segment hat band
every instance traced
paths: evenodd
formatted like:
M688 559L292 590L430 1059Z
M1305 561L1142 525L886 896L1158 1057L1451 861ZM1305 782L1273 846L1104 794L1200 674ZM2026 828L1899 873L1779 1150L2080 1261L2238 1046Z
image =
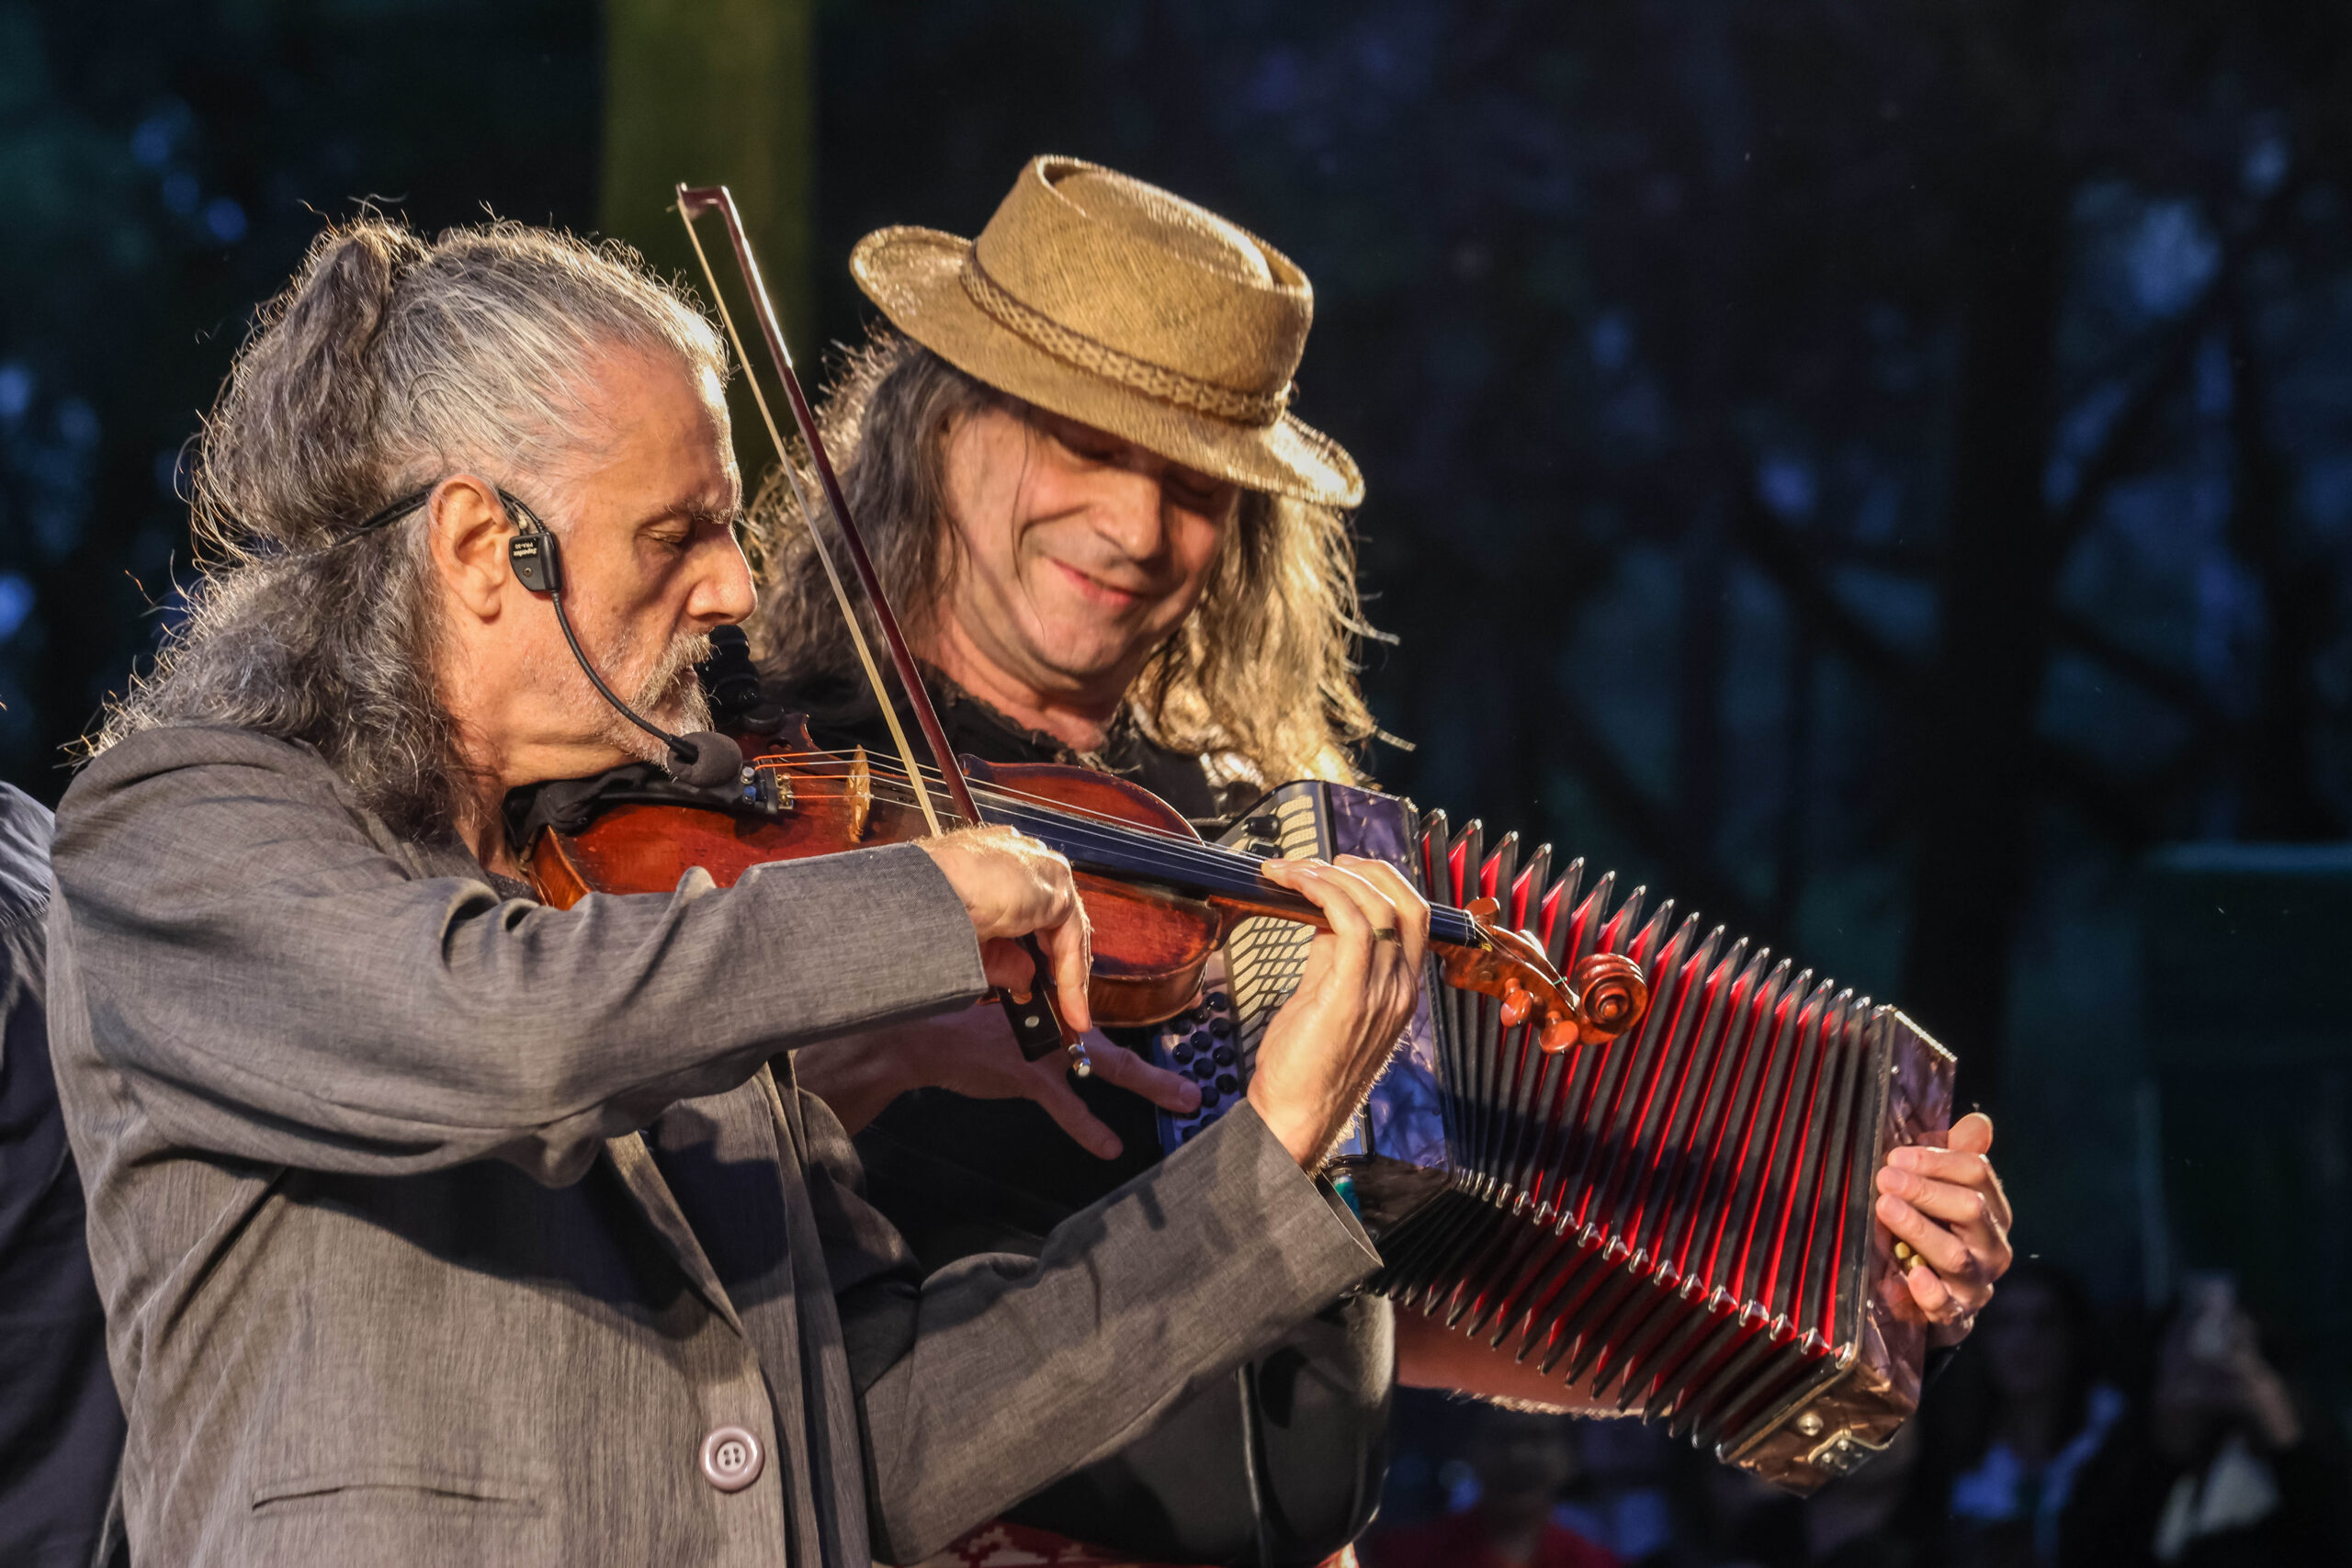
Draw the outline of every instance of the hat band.
M1273 425L1286 411L1292 388L1270 396L1234 390L1134 356L1062 325L1017 299L987 276L973 247L967 251L960 274L964 288L976 304L1001 325L1068 363L1167 402L1238 424L1261 427Z

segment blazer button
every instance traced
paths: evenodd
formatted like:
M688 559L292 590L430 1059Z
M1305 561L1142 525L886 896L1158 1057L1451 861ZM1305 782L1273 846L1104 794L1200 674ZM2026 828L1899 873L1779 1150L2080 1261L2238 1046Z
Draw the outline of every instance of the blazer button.
M755 1483L763 1469L763 1452L758 1438L741 1427L727 1426L711 1430L701 1445L698 1463L706 1479L714 1488L726 1493L739 1492Z

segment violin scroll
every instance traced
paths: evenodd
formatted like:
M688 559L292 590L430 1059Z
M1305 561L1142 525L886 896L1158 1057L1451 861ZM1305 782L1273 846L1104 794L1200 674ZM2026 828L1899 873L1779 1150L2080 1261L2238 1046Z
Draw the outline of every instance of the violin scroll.
M1638 964L1620 953L1594 953L1577 963L1568 981L1577 998L1582 1019L1578 1033L1582 1043L1600 1043L1618 1037L1636 1026L1645 1015L1651 997L1645 976Z
M1499 998L1501 1021L1507 1029L1537 1019L1536 1040L1544 1051L1556 1054L1573 1045L1603 1043L1618 1037L1639 1022L1650 999L1646 979L1638 964L1620 954L1594 953L1577 964L1572 979L1564 981L1532 936L1496 924L1500 905L1492 897L1480 897L1464 906L1484 939L1478 946L1448 949L1442 970L1447 984Z

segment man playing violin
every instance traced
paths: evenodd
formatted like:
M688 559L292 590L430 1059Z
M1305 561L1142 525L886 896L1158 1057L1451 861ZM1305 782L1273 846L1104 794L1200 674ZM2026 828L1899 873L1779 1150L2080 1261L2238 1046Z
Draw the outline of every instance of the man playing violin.
M1028 1256L979 1258L931 1279L865 1201L839 1123L793 1079L797 1046L953 1008L1032 974L1012 939L1037 938L1083 1028L1089 931L1064 861L992 829L758 868L725 890L695 872L668 893L542 905L501 819L509 790L664 755L591 683L590 669L658 728L706 725L692 671L713 630L752 612L715 336L695 312L628 258L512 224L423 238L372 218L327 233L243 349L202 439L195 506L207 553L155 671L113 708L58 812L50 945L57 1079L89 1198L92 1251L130 1432L121 1481L133 1556L154 1563L808 1563L912 1561L1123 1438L1363 1278L1375 1260L1345 1206L1311 1178L1413 1007L1428 909L1385 869L1284 863L1271 874L1329 919L1313 974L1267 1043L1272 1067L1216 1134L1077 1213ZM564 547L560 598L530 586L553 538Z
M1373 730L1351 663L1360 621L1344 509L1361 502L1363 482L1349 456L1287 409L1312 310L1307 278L1274 247L1179 197L1074 159L1041 158L1030 164L976 243L925 229L885 229L859 243L851 268L890 323L850 365L825 408L830 448L932 682L952 743L989 761L1074 761L1131 777L1203 823L1230 816L1271 784L1297 777L1354 778L1349 752ZM1573 1409L1571 1391L1423 1318L1362 1296L1329 1306L1228 1382L1203 1393L1134 1446L1030 1502L1012 1519L1163 1562L1309 1562L1344 1548L1378 1499L1389 1391L1396 1381ZM1060 1062L1024 1063L1001 1019L974 1012L803 1052L800 1077L856 1134L876 1202L934 1265L972 1251L1030 1247L1054 1223L1159 1158L1155 1110L1193 1111L1198 1090L1114 1042L1097 1042L1092 1080L1072 1083ZM1880 1217L1925 1258L1910 1287L1947 1343L1964 1334L2008 1261L2007 1201L1986 1159L1991 1124L1976 1115L1953 1129L1951 1152L1906 1151L1881 1179ZM836 621L815 615L828 592L805 528L779 505L773 513L763 648L785 706L809 711L821 741L888 744Z

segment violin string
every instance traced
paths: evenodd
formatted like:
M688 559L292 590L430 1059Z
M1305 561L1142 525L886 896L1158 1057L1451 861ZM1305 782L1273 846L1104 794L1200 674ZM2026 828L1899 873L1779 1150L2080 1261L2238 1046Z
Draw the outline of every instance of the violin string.
M1092 845L1118 845L1119 839L1143 837L1157 840L1156 847L1205 874L1247 874L1254 880L1262 860L1220 846L1214 846L1168 829L1132 821L1052 798L995 785L975 784L975 800L989 799L1057 818L1074 830L1095 822L1118 837L1097 836L1086 841ZM868 779L873 785L903 785L904 782L890 771L874 769L868 764ZM843 752L787 753L794 763L810 757L844 759L842 765L854 771L857 762ZM1464 913L1441 905L1436 912L1451 915Z
M1131 822L1026 793L975 785L975 800L983 805L993 803L1056 818L1055 830L1066 836L1073 848L1109 851L1147 847L1168 857L1168 870L1179 877L1188 871L1204 884L1237 881L1256 882L1265 858L1188 839L1170 830ZM869 770L868 799L903 807L912 804L902 779ZM849 798L853 791L795 790L795 799L814 801ZM1465 912L1445 906L1435 906L1433 914L1468 919ZM1147 846L1135 845L1135 839L1154 840Z
M1001 785L974 783L975 798L985 795L1002 801L1051 811L1065 817L1084 818L1129 833L1151 837L1172 847L1208 848L1199 838L1153 824L1141 823L1098 809ZM888 783L903 784L906 781L894 771L873 768L869 762L866 774L874 784ZM794 753L790 758L796 765L810 753ZM843 762L854 776L855 761ZM816 776L829 776L820 772Z
M1116 846L1121 840L1148 839L1149 847L1196 868L1230 874L1246 874L1254 879L1262 860L1228 848L1211 845L1167 829L1130 821L1044 796L977 783L974 787L975 801L991 801L1016 810L1028 810L1054 818L1072 830L1095 829L1089 844ZM869 786L903 786L903 781L868 766Z
M985 792L1000 798L1031 803L1069 815L1085 816L1113 826L1182 844L1199 844L1198 839L1170 829L1135 821L1108 812L999 784L976 784L975 794ZM842 765L854 770L856 764L846 752L784 753L790 763L800 764L805 758L842 759ZM877 782L889 779L904 782L895 772L872 768L868 762L869 775ZM927 779L937 779L937 770L928 764L918 764Z
M1238 852L1182 840L1172 836L1109 818L1099 822L1042 806L1004 798L991 800L989 792L975 790L976 799L984 806L995 803L1012 811L1055 818L1054 831L1068 838L1074 845L1108 851L1146 849L1163 857L1170 871L1180 874L1189 870L1206 881L1255 880L1264 861ZM911 805L900 784L877 783L867 797L877 802L901 806ZM795 799L811 801L850 798L854 792L795 789Z
M984 796L1069 818L1085 818L1124 834L1150 837L1168 849L1179 852L1209 853L1222 865L1240 852L1206 843L1198 837L1153 824L1136 822L1099 809L1001 785L971 783L976 800ZM854 770L857 764L842 752L786 753L795 764L808 757L845 759L843 765ZM874 769L867 763L869 777L876 784L888 780L903 783L888 771ZM926 773L936 773L926 765L921 765Z

